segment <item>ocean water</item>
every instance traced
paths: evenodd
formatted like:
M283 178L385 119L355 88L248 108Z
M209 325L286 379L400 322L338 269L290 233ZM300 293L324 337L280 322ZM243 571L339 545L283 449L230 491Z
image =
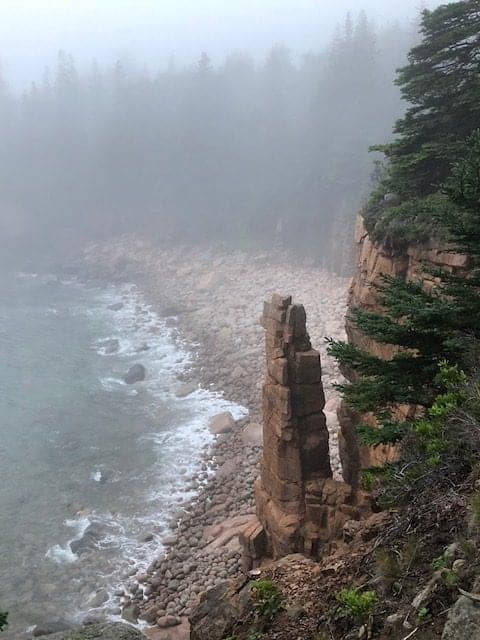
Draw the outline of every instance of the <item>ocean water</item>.
M113 594L125 583L127 576L146 567L162 548L161 541L186 500L194 494L188 491L189 478L202 467L201 453L212 442L206 426L210 417L226 409L239 416L245 411L200 388L185 398L175 396L181 385L177 376L191 366L191 356L164 321L155 314L133 285L100 289L36 274L12 274L0 276L0 610L9 610L10 626L1 638L24 638L34 625L59 620L77 621L89 613L104 612L115 617L118 604ZM147 381L129 386L121 378L134 363L142 363L147 369ZM118 340L119 351L108 355L105 340ZM107 308L118 301L124 305L116 311Z

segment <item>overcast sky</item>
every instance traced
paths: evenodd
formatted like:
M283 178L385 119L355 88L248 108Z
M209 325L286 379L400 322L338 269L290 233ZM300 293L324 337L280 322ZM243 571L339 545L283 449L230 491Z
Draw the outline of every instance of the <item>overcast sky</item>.
M321 49L331 36L335 26L350 11L357 14L362 8L379 22L413 19L420 6L434 7L441 3L436 0L296 0L0 0L0 56L5 77L17 89L40 77L45 66L53 66L57 50L63 49L73 54L79 68L84 67L96 58L101 63L109 63L127 53L139 64L146 63L151 70L164 66L173 55L178 64L190 64L205 49L215 61L220 61L228 51L246 51L257 57L263 56L272 44L283 41L296 53Z

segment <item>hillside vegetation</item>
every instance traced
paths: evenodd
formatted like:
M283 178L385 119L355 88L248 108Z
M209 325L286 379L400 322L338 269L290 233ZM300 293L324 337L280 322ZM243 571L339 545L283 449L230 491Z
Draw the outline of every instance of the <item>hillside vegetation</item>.
M341 387L346 401L358 417L358 437L364 446L397 445L398 461L381 468L363 469L363 485L373 492L379 509L394 509L392 525L381 536L372 560L384 611L399 612L399 622L409 617L414 638L479 638L478 619L473 624L469 613L465 624L445 624L445 614L458 614L458 607L471 607L479 588L480 422L479 329L480 305L480 2L470 1L444 5L433 11L423 11L422 24L423 41L410 52L408 65L400 70L397 81L410 105L404 118L397 122L395 141L381 148L387 156L385 174L364 212L369 234L376 241L401 253L407 245L433 237L440 238L455 252L467 256L467 269L452 272L439 269L425 274L425 282L406 282L404 278L384 277L375 292L382 311L377 313L358 308L350 309L350 319L358 329L378 343L398 346L392 358L384 360L350 343L330 340L330 351L342 365L350 381ZM361 423L365 414L374 414L376 426ZM387 637L403 637L400 630ZM461 592L464 598L451 608ZM414 411L401 411L404 406L414 407Z

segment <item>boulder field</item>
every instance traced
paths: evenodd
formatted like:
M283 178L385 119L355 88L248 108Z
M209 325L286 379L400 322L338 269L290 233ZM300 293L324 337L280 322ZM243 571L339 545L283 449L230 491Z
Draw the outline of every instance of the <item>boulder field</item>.
M348 279L333 274L307 260L302 261L285 251L277 251L268 254L225 251L221 249L176 248L158 249L130 236L113 242L88 248L81 258L82 269L92 279L136 282L183 346L187 343L193 355L191 369L179 376L177 395L182 397L199 387L221 392L229 399L248 408L248 417L236 422L228 413L217 416L207 425L216 438L212 448L204 452L204 461L200 475L189 480L186 488L198 491L191 503L179 505L179 512L172 516L171 533L163 540L164 548L146 572L129 578L119 598L125 621L145 620L152 627L144 632L153 639L189 638L187 619L197 607L201 592L242 575L242 548L239 540L255 519L254 483L259 476L262 436L262 391L265 375L265 331L259 322L263 301L271 298L275 291L292 292L309 309L309 346L319 354L315 383L319 383L321 361L322 406L318 408L318 418L330 443L321 449L325 454L325 478L335 484L340 475L337 434L338 426L336 411L340 398L335 386L342 379L336 364L326 355L325 336L343 338Z

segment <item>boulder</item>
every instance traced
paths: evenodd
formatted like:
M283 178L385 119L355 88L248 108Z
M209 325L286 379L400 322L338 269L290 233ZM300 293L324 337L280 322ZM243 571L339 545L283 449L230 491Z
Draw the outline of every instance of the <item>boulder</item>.
M45 624L36 625L33 630L32 634L34 638L50 635L57 633L61 631L67 631L72 627L64 621L53 621Z
M399 204L401 200L400 196L398 194L391 192L389 192L384 195L384 202L388 205L395 206Z
M190 640L223 640L229 636L238 621L244 620L253 607L253 603L250 590L246 579L242 579L222 583L203 593L199 604L193 611L190 617L191 631Z
M121 302L117 302L119 303L115 303L108 306L108 309L112 311L117 311L121 310L124 306L125 305Z
M263 441L263 428L261 424L255 423L249 423L244 429L242 433L242 438L245 444L250 445L257 446L261 446Z
M451 609L446 622L442 636L442 640L480 640L480 602L472 600L471 598L462 595Z
M225 412L218 414L210 419L208 427L210 432L215 435L225 434L230 432L234 429L235 425L235 420L230 412Z
M128 370L123 379L126 384L134 384L138 382L144 381L146 377L146 371L145 367L141 364L135 364Z
M116 623L98 623L96 624L88 624L68 630L66 630L44 636L50 640L145 640L145 636L139 631L132 626Z
M194 383L183 383L175 392L175 396L178 398L184 398L190 395L195 392L198 388L198 385Z
M119 341L116 339L110 339L102 342L102 346L104 350L104 353L110 355L118 352L120 345L119 346Z
M140 610L137 604L131 604L125 607L122 612L121 617L128 622L135 624L137 623L140 614Z
M99 525L95 523L91 523L85 530L81 538L74 540L70 543L70 547L72 552L77 555L90 550L95 547L98 540L102 537L102 533L99 528Z
M180 625L181 623L181 619L177 617L173 616L163 616L159 618L158 617L157 624L160 628L169 628Z

